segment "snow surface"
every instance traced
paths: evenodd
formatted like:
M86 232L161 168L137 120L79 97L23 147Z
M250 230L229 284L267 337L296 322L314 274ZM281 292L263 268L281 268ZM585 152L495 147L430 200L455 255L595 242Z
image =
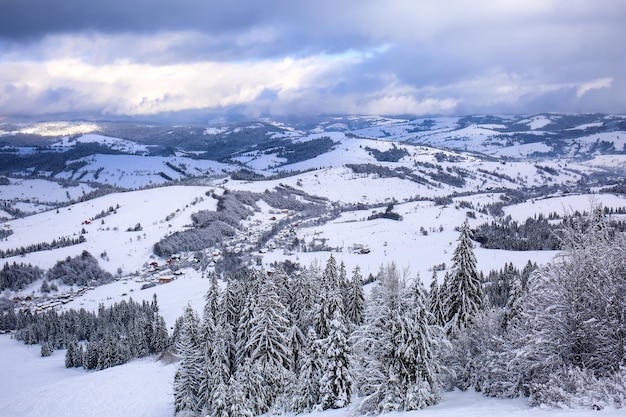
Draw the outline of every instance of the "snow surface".
M191 214L200 210L216 210L216 201L206 193L227 189L263 192L284 184L347 207L359 204L381 204L377 209L347 211L324 225L298 227L294 232L300 240L324 239L332 251L291 253L282 249L267 248L261 255L263 267L270 268L270 263L288 259L304 265L323 265L331 254L344 263L349 274L358 264L363 275L376 274L381 266L394 262L409 281L418 277L427 285L434 265L445 263L449 268L460 226L467 218L468 209L459 207L461 201L473 204L476 219L469 219L471 227L493 219L478 212L480 206L499 201L501 194L489 191L504 186L512 188L551 184L574 184L584 175L603 167L626 168L626 155L599 155L587 162L553 161L512 162L485 161L466 155L456 163L436 162L435 154L446 150L396 143L410 153L399 163L377 163L364 147L389 150L391 141L348 138L341 132L326 132L303 137L302 141L325 135L341 142L333 151L282 169L317 170L278 180L253 182L216 179L205 186L174 186L113 194L57 210L45 211L25 218L2 221L14 234L0 242L0 249L11 249L67 236L76 237L85 229L86 243L2 260L6 262L31 263L46 269L68 256L77 256L85 249L95 256L102 267L115 275L121 267L123 279L86 292L63 307L96 310L99 304L110 305L122 299L149 300L157 294L161 313L170 328L188 303L201 311L209 282L199 272L187 267L173 282L142 290L143 281L135 274L151 261L164 262L153 255L153 243L191 223ZM42 416L173 416L172 382L176 368L150 357L98 372L64 368L64 351L57 351L49 358L40 358L40 346L26 346L5 335L0 336L0 417ZM83 159L88 163L74 175L92 179L128 188L162 184L165 180L158 172L180 179L181 174L165 165L167 161L190 172L214 176L222 175L229 166L210 161L130 155L97 155ZM361 137L375 137L385 131L393 137L444 146L462 138L461 147L477 150L490 149L498 155L519 156L551 150L546 145L534 144L508 147L485 145L499 125L472 125L458 130L458 118L438 118L429 132L409 132L422 122L379 118L371 127L353 132ZM508 400L489 399L472 392L445 393L441 405L410 413L388 413L392 416L567 416L623 416L623 410L592 411L531 409L524 399ZM436 197L450 194L456 189L447 185L431 186L400 179L352 173L345 163L375 163L392 169L422 162L437 163L444 168L462 168L473 174L466 178L466 188L478 194L455 198L453 204L438 206L430 201L406 201L410 197ZM46 202L75 199L92 190L89 186L62 187L56 183L35 179L12 180L10 185L0 187L0 199L20 201L13 206L36 212L46 208ZM626 206L623 196L590 194L553 196L505 207L505 213L520 221L534 215L588 210L593 203L616 208ZM520 269L530 260L545 265L557 252L517 252L476 248L478 268L485 273L511 262ZM271 217L286 217L260 201L259 210L245 224L265 228L272 227ZM626 135L610 132L577 139L580 146L590 147L602 140L623 146ZM241 155L240 161L260 170L280 162L275 155ZM395 198L394 211L403 216L401 223L386 219L366 220L375 211L381 212ZM521 121L536 130L548 124L551 119L541 116ZM353 410L347 409L310 414L325 417L353 416ZM113 214L86 224L101 212L120 205ZM557 169L559 175L552 175L534 165ZM79 140L98 141L103 137L88 134ZM37 292L40 283L35 283L21 293ZM370 254L355 254L357 247L368 247ZM125 231L139 223L143 226L140 232ZM110 144L121 147L131 145L113 140Z
M100 371L86 371L82 369L65 369L64 364L65 350L56 351L49 357L41 358L39 346L26 346L7 335L0 335L0 369L2 373L0 380L0 416L8 417L173 417L172 383L176 369L176 364L166 364L153 357L134 360L124 365ZM599 411L587 410L562 410L530 408L525 399L501 399L487 398L478 393L453 391L444 394L440 404L422 410L401 413L395 412L384 415L391 417L498 417L502 416L517 417L559 417L563 416L586 417L612 417L623 416L623 410L608 409ZM355 415L353 408L347 408L299 415L314 417L339 417Z
M114 149L128 153L144 153L148 151L148 147L132 141L95 134L87 134L74 139L66 137L52 146L57 147L71 147L78 143L95 143L108 146Z
M517 123L521 124L525 124L527 125L533 130L539 129L544 127L552 123L551 119L543 115L539 115L533 117L529 119L522 120Z
M166 162L180 168L194 176L205 176L209 177L222 175L229 166L218 162L207 160L199 160L181 157L162 157L134 155L105 155L99 154L80 159L88 163L75 173L63 172L57 176L61 178L74 179L79 178L83 181L93 181L131 189L163 184L170 180L162 175L161 173L174 180L183 179L184 175L168 166Z
M125 275L139 270L152 256L153 245L167 234L184 228L184 225L191 223L191 213L203 210L215 210L216 200L206 195L213 187L174 186L122 193L108 195L54 211L48 211L24 218L4 222L14 233L6 239L0 242L0 249L10 249L42 242L49 242L63 236L76 238L84 228L87 242L77 245L49 251L34 252L15 258L17 262L29 263L47 269L54 265L58 260L77 255L86 250L96 257L106 251L109 261L100 260L100 266L114 274L121 267ZM85 223L104 211L108 211L110 207L116 208L119 204L119 209L104 218ZM139 222L143 230L139 232L127 232L126 229L135 227ZM172 216L171 220L165 221L167 216Z
M24 124L17 129L12 131L4 131L2 125L0 125L0 137L3 134L14 135L19 133L24 134L31 134L54 137L55 136L66 136L92 132L98 130L99 126L96 124L91 123L69 122L46 122L48 123Z

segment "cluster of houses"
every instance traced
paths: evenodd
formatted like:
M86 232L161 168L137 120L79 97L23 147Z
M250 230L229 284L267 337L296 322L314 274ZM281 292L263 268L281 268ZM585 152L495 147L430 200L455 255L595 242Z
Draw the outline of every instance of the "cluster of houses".
M12 300L15 302L24 310L28 310L32 313L37 314L53 309L60 309L60 307L74 300L75 298L83 296L88 291L94 289L94 287L89 287L85 286L80 288L76 292L68 293L64 292L59 294L42 296L28 295L21 297L17 296Z

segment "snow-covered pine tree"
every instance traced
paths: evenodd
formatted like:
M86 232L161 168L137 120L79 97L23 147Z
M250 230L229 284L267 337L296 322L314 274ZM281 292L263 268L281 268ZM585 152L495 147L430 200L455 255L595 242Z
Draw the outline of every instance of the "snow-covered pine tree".
M221 380L213 389L211 398L210 405L212 411L210 416L215 417L229 417L232 415L230 414L231 408L230 397L231 387Z
M307 334L305 347L301 353L298 378L292 399L291 411L298 413L307 413L313 411L314 407L320 403L320 397L319 384L321 373L321 369L319 343L318 337L313 328L310 328Z
M230 407L230 396L229 392L231 388L228 384L231 379L231 359L229 350L232 343L230 340L232 336L229 323L220 322L216 328L212 339L206 342L212 346L206 349L204 353L211 352L211 356L205 359L207 365L205 369L206 375L206 385L201 385L201 389L206 390L205 395L206 395L205 414L209 414L213 416L228 416Z
M205 297L206 302L204 310L203 319L204 321L208 317L213 323L217 323L217 317L219 302L220 293L219 292L218 278L217 274L213 271L209 272L207 277L210 281L210 286Z
M294 295L290 290L289 277L282 267L278 267L272 272L271 277L274 282L277 294L282 303L287 307L293 303L292 299Z
M200 320L196 313L189 304L185 310L181 324L181 328L176 346L177 353L182 359L175 374L173 387L174 393L174 407L176 415L194 416L198 414L201 408L199 392L200 382L199 378L203 371L202 363L203 355L201 343L202 341L200 333Z
M443 289L438 285L437 275L437 271L433 269L433 274L430 286L428 301L428 309L430 313L429 319L431 320L431 324L439 326L444 326L446 322L446 318L443 304L442 299L442 293Z
M82 366L82 357L81 358L80 363L76 363L77 353L79 350L79 346L77 340L71 340L67 345L65 360L65 367L68 368L74 367L78 367ZM80 355L82 356L82 351Z
M519 319L521 315L522 305L524 294L524 290L521 277L516 277L512 283L512 287L509 293L507 302L504 311L502 321L502 327L506 330L511 322Z
M573 369L586 370L601 378L612 376L626 364L624 349L626 342L626 321L623 316L626 303L626 256L626 239L623 234L612 235L608 233L602 217L597 214L591 217L586 224L565 228L562 232L562 244L565 252L545 267L538 269L530 276L527 286L527 295L524 299L522 314L530 331L530 338L526 347L527 357L534 359L528 363L533 381L531 390L535 392L550 388L550 373L567 373ZM572 389L560 385L559 389Z
M237 281L228 280L221 298L220 299L219 314L223 316L222 321L228 323L234 329L238 326L239 316L243 302L241 287Z
M255 366L263 385L267 387L264 398L265 402L262 412L267 411L278 395L282 393L291 376L292 361L289 336L290 324L287 317L288 312L278 297L274 283L269 277L262 283L256 304L249 322L249 336L245 349L249 354L250 364Z
M317 276L310 269L304 268L300 271L296 271L290 282L290 292L292 293L291 304L289 307L294 322L298 327L302 333L306 334L309 328L314 326L315 307L318 296L319 280Z
M115 366L116 358L115 360L116 350L116 342L111 333L106 333L99 344L98 361L96 369L101 370L109 368Z
M240 313L243 304L241 286L233 281L229 281L220 300L219 313L219 326L223 328L225 348L226 353L229 359L230 372L234 373L237 361L237 356L236 339Z
M50 348L50 344L46 341L45 341L41 343L40 349L40 353L41 357L47 357L51 355L53 350L53 349Z
M85 368L89 370L96 369L98 364L99 346L100 343L96 340L92 340L87 343L83 364Z
M417 279L408 291L409 305L408 313L403 321L407 326L401 338L402 342L397 346L404 347L397 350L402 354L404 362L408 364L405 369L411 369L407 373L409 380L408 388L404 403L404 410L415 410L438 403L440 399L440 388L439 374L441 370L438 349L441 349L443 335L440 327L431 325L432 317L426 306L425 292L421 280Z
M139 320L134 320L130 328L129 340L131 352L134 357L143 357L150 354L150 349L149 338L151 338L154 330L146 320L138 319Z
M200 365L203 371L198 375L199 381L198 393L199 407L206 415L205 411L209 409L211 404L214 379L212 374L215 370L215 364L213 363L214 353L214 348L217 341L216 334L217 330L217 326L215 321L218 315L219 293L216 274L212 274L212 283L205 297L206 302L203 311L203 316L200 325L200 347L202 354Z
M471 238L471 231L467 219L461 228L457 246L455 249L452 260L453 264L450 276L444 292L443 302L447 325L449 331L463 326L470 322L478 313L482 309L484 301L484 297L479 274L477 268L477 262L473 250L473 244Z
M340 288L339 277L339 273L337 264L336 260L331 253L327 262L323 273L322 280L322 284L326 289L335 288Z
M236 365L242 364L246 359L250 357L250 346L249 342L254 314L256 308L258 303L258 295L259 287L257 283L260 279L260 272L251 271L247 278L247 282L241 284L240 296L242 300L237 327L236 342Z
M393 313L398 306L399 294L399 275L394 265L389 265L385 268L381 267L365 309L363 324L354 330L353 337L354 369L353 373L355 388L363 399L358 407L362 413L380 413L379 406L384 396L385 388L389 381L390 358L392 357L391 332Z
M426 309L425 290L418 279L409 289L402 291L401 305L394 311L391 324L390 357L390 362L388 374L388 382L384 389L384 396L379 406L380 411L385 412L396 410L402 410L406 411L419 409L438 403L440 396L440 385L438 377L440 369L436 350L441 336L438 331L439 327L430 325L430 312Z
M149 325L150 326L149 339L148 341L150 353L159 353L164 351L168 347L170 342L167 327L164 318L159 313L159 309L157 295L154 293L152 302L150 304L150 309L152 313L150 315L151 321Z
M322 365L320 383L320 401L322 409L337 408L342 408L348 405L350 402L352 391L352 377L350 372L351 352L348 342L347 330L345 326L343 317L340 309L336 309L330 324L330 328L328 336L320 341L320 351L322 355Z
M315 319L315 329L318 335L321 339L325 338L328 334L330 330L330 324L336 310L341 310L343 315L344 302L341 284L335 258L331 254L322 277L322 283L319 296L318 307Z
M230 384L232 391L232 397L230 402L231 408L231 416L253 416L267 412L273 400L270 388L264 378L264 371L258 362L254 362L249 358L247 358L238 368Z
M343 313L345 318L345 312L346 312L348 308L348 300L350 297L351 284L349 278L348 280L345 264L342 260L339 266L339 276L338 278L339 288L338 288L341 295L341 299L343 303L342 308Z
M273 281L268 279L263 284L258 295L258 300L253 312L250 322L250 334L246 347L253 362L258 362L263 366L268 365L275 368L288 370L292 367L289 346L289 321L287 317L287 311L278 296Z
M354 270L352 279L349 284L349 290L347 294L346 311L345 316L348 322L357 327L363 323L363 317L365 306L365 298L363 286L363 280L360 272L360 268L357 266Z

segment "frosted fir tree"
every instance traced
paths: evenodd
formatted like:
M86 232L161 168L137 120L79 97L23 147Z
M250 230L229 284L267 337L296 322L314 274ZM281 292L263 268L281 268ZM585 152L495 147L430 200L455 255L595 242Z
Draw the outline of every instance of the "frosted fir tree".
M452 260L453 264L445 290L443 298L443 303L447 324L450 332L455 328L464 326L472 320L483 307L484 297L479 274L477 268L477 262L473 250L474 247L471 238L471 231L467 219L461 228L457 246L455 249Z
M512 283L512 287L509 293L507 303L504 309L502 321L502 328L506 330L510 323L520 319L521 314L524 291L521 277L516 277Z
M440 368L437 350L441 344L442 335L440 327L431 325L431 315L426 306L425 291L420 281L417 279L409 291L409 308L404 320L405 329L400 334L400 342L398 351L401 355L406 365L404 369L408 378L408 387L404 404L404 410L415 410L438 403L440 399L440 383L439 378Z
M292 400L291 411L298 413L307 413L313 411L315 406L320 403L320 395L319 384L321 373L321 369L319 345L317 335L314 330L310 328L306 338L306 345L301 353L298 377Z
M273 401L270 387L264 377L265 373L263 368L258 362L254 362L248 357L238 368L234 376L234 380L231 384L232 390L231 415L236 416L253 416L267 412Z
M350 361L351 351L348 343L347 330L343 322L343 318L340 310L336 310L332 319L329 333L327 337L320 342L320 351L322 354L322 366L320 384L320 401L322 409L337 408L343 408L349 404L352 392L352 377L350 373Z
M390 357L387 381L383 388L384 396L379 405L379 411L386 412L397 410L402 410L406 411L419 409L438 403L440 396L440 385L438 377L440 370L436 350L439 340L435 327L429 323L430 315L426 307L424 290L419 280L408 290L403 290L401 305L393 312L389 345L390 351Z
M527 293L522 303L522 316L530 330L530 336L525 351L532 360L525 365L533 375L532 390L541 396L540 390L552 392L540 401L558 402L558 390L566 391L571 397L564 402L575 400L576 390L584 391L583 381L576 381L571 385L566 385L567 381L555 385L553 375L557 373L564 377L569 373L583 371L588 372L598 378L607 378L613 375L623 378L626 359L624 352L626 329L623 310L626 303L626 257L626 239L623 234L610 235L603 224L604 220L597 213L589 219L587 227L572 227L562 230L562 241L564 252L547 265L531 274L527 286ZM608 402L608 395L600 394ZM623 402L626 394L620 394Z
M150 322L147 327L149 330L146 340L148 347L150 353L159 353L164 351L169 346L170 342L168 331L164 318L159 313L159 309L157 295L153 293L153 299L150 303Z
M342 260L339 267L338 289L341 295L342 305L342 311L345 313L347 310L348 306L347 306L350 295L349 294L351 290L351 281L348 279L345 264Z
M291 304L289 307L294 322L303 333L306 333L310 327L314 326L315 306L318 296L318 278L310 269L305 268L301 271L297 271L294 275L290 283L290 287L292 295L291 299Z
M203 372L203 355L201 343L200 328L200 320L195 311L188 305L184 312L179 335L176 345L177 354L182 358L174 378L173 391L174 389L174 407L176 415L193 416L197 415L201 408L199 391L201 382L200 377Z
M332 254L331 254L327 262L323 273L322 282L323 286L327 289L336 289L340 288L340 281L339 272L336 260Z
M208 317L213 323L217 323L217 317L219 302L219 293L218 278L217 274L213 270L208 274L208 278L210 281L210 286L205 297L206 302L204 310L203 319L206 321Z
M438 284L437 273L434 269L430 287L428 302L428 309L431 314L430 316L431 324L440 326L444 326L446 322L446 316L442 300L442 288Z
M288 274L282 268L278 267L274 271L271 275L271 278L274 283L276 290L280 300L287 306L291 305L293 301L294 294L290 291L289 278Z
M331 255L327 263L322 279L322 283L319 296L318 308L315 319L315 330L320 338L325 338L329 334L330 328L330 324L336 311L339 310L343 316L344 301L343 297L342 288L335 258Z
M231 417L230 411L231 411L230 395L231 387L226 384L225 382L221 381L215 387L212 392L211 401L211 407L212 411L210 415L214 417Z
M349 284L349 290L347 296L346 308L345 315L347 320L352 324L357 326L362 324L365 306L365 297L363 287L363 280L360 272L360 268L357 266L354 271L352 279Z
M295 324L291 324L289 331L288 338L291 355L292 370L294 374L298 373L301 365L303 352L306 347L306 336L302 332L299 327Z
M65 364L66 368L77 367L83 367L83 352L82 345L81 347L75 339L68 342L65 360Z
M254 312L258 303L258 298L257 285L246 288L242 288L240 293L242 298L242 307L239 312L236 339L235 343L236 355L236 363L243 363L250 355L250 349L251 345L249 343L252 325L252 320L254 316ZM251 274L256 274L256 272L252 272Z
M275 400L284 390L291 378L292 360L289 336L290 325L287 315L289 314L277 295L274 283L271 279L266 279L260 287L256 305L249 323L249 336L245 348L251 366L254 366L263 387L265 387L264 394L262 412L266 412Z
M363 324L354 330L353 336L354 368L353 377L358 394L363 398L358 408L364 413L379 413L378 407L383 395L384 388L388 381L388 375L391 353L391 320L399 295L399 279L396 268L391 265L386 268L381 268L365 308Z
M239 321L239 316L242 306L244 300L242 294L241 287L236 281L229 280L226 285L225 289L220 300L219 312L222 322L229 324L231 328L235 329L238 325Z
M253 362L258 362L262 366L268 365L275 368L287 370L291 368L291 359L289 345L289 322L286 309L278 297L273 281L268 279L261 288L256 306L253 311L253 315L250 320L250 333L246 348L250 353L250 357Z
M378 413L396 410L412 410L435 404L439 398L439 355L438 350L443 337L440 327L431 325L430 320L431 315L425 305L425 292L421 283L417 283L407 290L394 264L381 270L370 300L367 305L364 324L358 328L353 338L355 342L354 348L356 361L355 376L358 392L363 397L358 409L364 413Z
M219 290L217 282L217 276L214 272L208 275L211 280L211 285L205 297L206 301L203 312L203 318L200 327L200 332L202 356L202 372L200 376L199 394L199 404L203 410L210 409L212 400L212 394L214 387L218 382L215 373L219 370L215 352L216 345L225 341L219 340L217 334L218 330L218 326L216 322L219 318Z
M221 321L215 329L214 337L206 343L211 344L210 348L205 349L205 353L210 352L211 356L206 359L206 385L205 387L206 403L204 407L204 414L214 416L226 417L230 415L231 399L229 383L231 379L231 366L229 353L230 339L230 332L229 325Z
M98 363L96 369L100 370L109 368L115 366L116 362L115 358L116 350L116 342L112 335L109 333L104 336L104 337L99 345L98 358Z

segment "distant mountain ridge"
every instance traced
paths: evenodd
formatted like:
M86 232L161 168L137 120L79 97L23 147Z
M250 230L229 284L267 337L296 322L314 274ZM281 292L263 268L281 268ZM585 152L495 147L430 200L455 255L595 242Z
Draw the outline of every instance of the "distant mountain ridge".
M224 159L231 155L251 150L283 146L286 139L291 141L331 132L340 132L361 137L446 147L454 149L469 149L489 153L501 148L530 143L546 143L558 155L578 139L600 134L599 139L613 144L614 150L607 144L601 152L624 153L623 143L612 141L611 133L626 132L626 116L599 114L584 114L572 115L543 113L529 116L511 116L479 115L460 117L397 118L377 116L337 116L265 119L212 126L150 125L145 124L68 122L21 124L0 124L0 149L24 146L51 146L64 137L75 139L89 133L123 139L148 148L152 155L164 155L175 152L181 152L216 160ZM115 149L116 145L108 144Z
M585 161L604 177L619 177L626 151L626 116L598 114L539 114L527 116L478 115L461 117L402 118L377 116L331 116L265 119L211 126L187 125L154 125L119 123L64 122L19 124L0 124L0 176L20 178L41 178L58 182L63 186L85 184L94 189L110 186L126 189L136 189L168 183L189 182L204 178L223 178L229 175L234 179L255 180L287 176L327 167L343 167L358 172L401 178L430 186L445 183L461 190L468 176L485 175L475 169L492 172L492 177L529 188L534 184L526 181L516 173L495 173L493 168L472 166L471 160L499 163L514 162L542 165L545 173L580 176L584 169L542 163L563 160L579 163ZM537 185L544 185L546 180L537 180Z

